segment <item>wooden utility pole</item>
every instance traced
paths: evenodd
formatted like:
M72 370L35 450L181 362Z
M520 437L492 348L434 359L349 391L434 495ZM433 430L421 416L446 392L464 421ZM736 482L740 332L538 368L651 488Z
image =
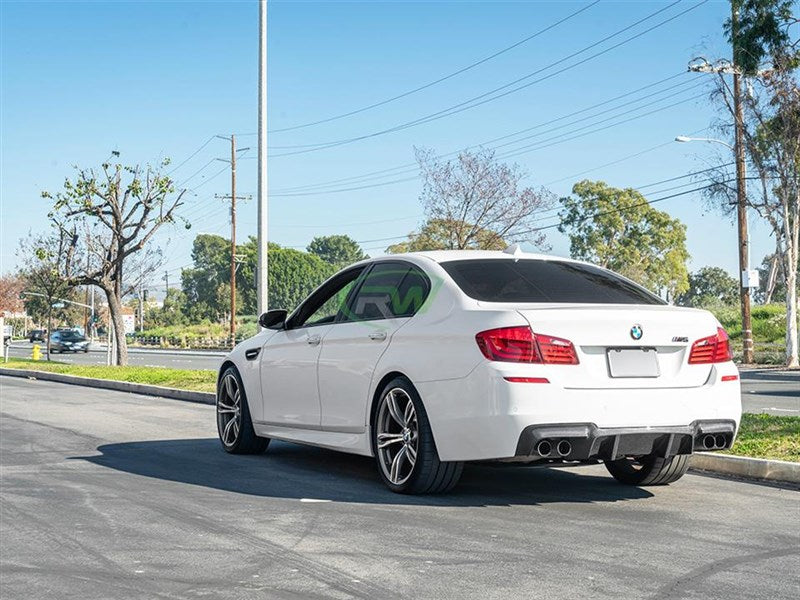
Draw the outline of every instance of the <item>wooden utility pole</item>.
M226 159L218 158L217 160L231 163L231 195L215 195L220 199L231 199L231 248L230 281L231 294L230 299L231 303L230 310L230 336L231 346L235 346L236 321L235 323L236 308L236 203L237 199L248 199L248 197L236 197L236 158L237 150L236 146L235 135L231 134L230 138L223 136L216 136L224 139L229 140L231 144L231 154L230 159ZM241 148L240 151L248 150L250 148Z
M737 46L738 24L738 2L731 2L732 11L731 22L731 32L733 63L733 93L735 132L735 153L737 189L737 210L740 280L740 299L742 319L743 363L750 364L754 361L751 315L751 305L749 273L749 245L747 215L746 176L745 154L743 128L744 124L741 97L741 75L738 66L738 50Z

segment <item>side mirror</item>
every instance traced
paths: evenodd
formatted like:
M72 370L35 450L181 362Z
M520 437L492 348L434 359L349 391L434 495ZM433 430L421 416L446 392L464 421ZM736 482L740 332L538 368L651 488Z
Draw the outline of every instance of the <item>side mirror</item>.
M259 324L262 328L278 330L283 329L285 326L286 319L288 314L288 311L284 309L273 309L262 314L259 318Z

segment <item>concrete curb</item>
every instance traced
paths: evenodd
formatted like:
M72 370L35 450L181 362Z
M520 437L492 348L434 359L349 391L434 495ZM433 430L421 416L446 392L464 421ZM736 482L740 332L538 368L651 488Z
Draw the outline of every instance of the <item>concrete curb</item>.
M692 455L691 462L691 469L749 479L800 484L800 463L736 456L700 452Z
M107 380L34 370L16 369L0 367L0 375L51 381L69 384L154 396L184 401L214 405L216 401L215 393L200 392L122 381Z

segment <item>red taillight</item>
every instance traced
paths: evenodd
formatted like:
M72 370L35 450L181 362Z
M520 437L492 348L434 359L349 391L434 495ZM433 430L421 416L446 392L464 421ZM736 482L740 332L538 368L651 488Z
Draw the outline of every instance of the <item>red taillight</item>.
M556 364L571 365L578 364L578 359L573 344L568 340L546 335L535 334L535 338L544 363L549 364Z
M520 326L487 330L476 335L476 341L481 351L486 358L493 361L572 365L579 363L578 358L573 344L567 340L547 335L534 334L530 327Z
M732 359L732 354L730 349L729 338L724 329L718 327L716 335L700 339L694 342L691 349L688 364L705 364L727 362Z
M476 334L476 341L481 351L487 359L495 361L536 363L541 362L530 327L508 327L489 330Z

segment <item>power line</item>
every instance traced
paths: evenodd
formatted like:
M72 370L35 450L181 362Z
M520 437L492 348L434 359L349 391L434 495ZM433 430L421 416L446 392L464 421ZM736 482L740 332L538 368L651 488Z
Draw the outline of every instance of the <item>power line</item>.
M296 130L326 123L359 114L409 96L434 86L466 72L518 47L551 30L575 17L598 4L600 0L596 0L589 4L519 41L477 61L446 75L415 88L378 102L323 119L292 126L269 130L270 133L276 133Z
M493 101L519 91L563 73L609 52L662 26L684 15L709 1L703 0L685 10L586 58L540 78L494 96L492 95L583 53L633 28L680 3L683 0L677 0L666 7L662 8L602 39L576 52L509 83L460 103L408 122L385 129L355 137L309 145L303 145L302 149L272 155L273 158L319 151L395 132L450 116Z
M681 105L704 96L706 94L698 94L660 108L655 109L642 114L627 118L574 136L561 139L563 135L567 135L586 128L586 126L570 132L528 145L500 155L499 158L508 158L521 155L526 153L551 147L555 145L576 139L615 127L619 125L634 121ZM551 143L544 143L551 140L556 140Z
M196 150L192 154L179 164L171 169L171 170L167 172L167 175L170 175L179 169L193 158L209 144L214 138L214 136L212 136L207 140Z
M507 134L442 155L443 158L456 155L466 150L480 147L541 128L587 112L633 95L679 77L684 77L687 73L683 71L676 74L638 88L584 108ZM274 190L277 194L287 192L304 191L324 187L334 187L338 183L354 183L358 180L380 179L395 171L403 171L403 173L396 173L395 176L407 173L415 172L419 169L416 161L393 167L371 172L365 174L294 187ZM675 85L665 88L617 106L616 108L629 105L685 85L695 79L690 79ZM596 113L594 116L604 113Z
M622 114L566 132L507 152L498 156L498 158L508 158L543 149L590 135L670 109L703 96L702 93L659 108L637 115L626 118L601 127L596 127L597 123L602 123L612 119L618 119ZM273 193L272 197L297 197L350 192L396 184L416 180L418 175L382 182L327 190L286 193ZM588 131L583 131L592 127L596 128ZM513 143L518 143L524 140L518 140Z

